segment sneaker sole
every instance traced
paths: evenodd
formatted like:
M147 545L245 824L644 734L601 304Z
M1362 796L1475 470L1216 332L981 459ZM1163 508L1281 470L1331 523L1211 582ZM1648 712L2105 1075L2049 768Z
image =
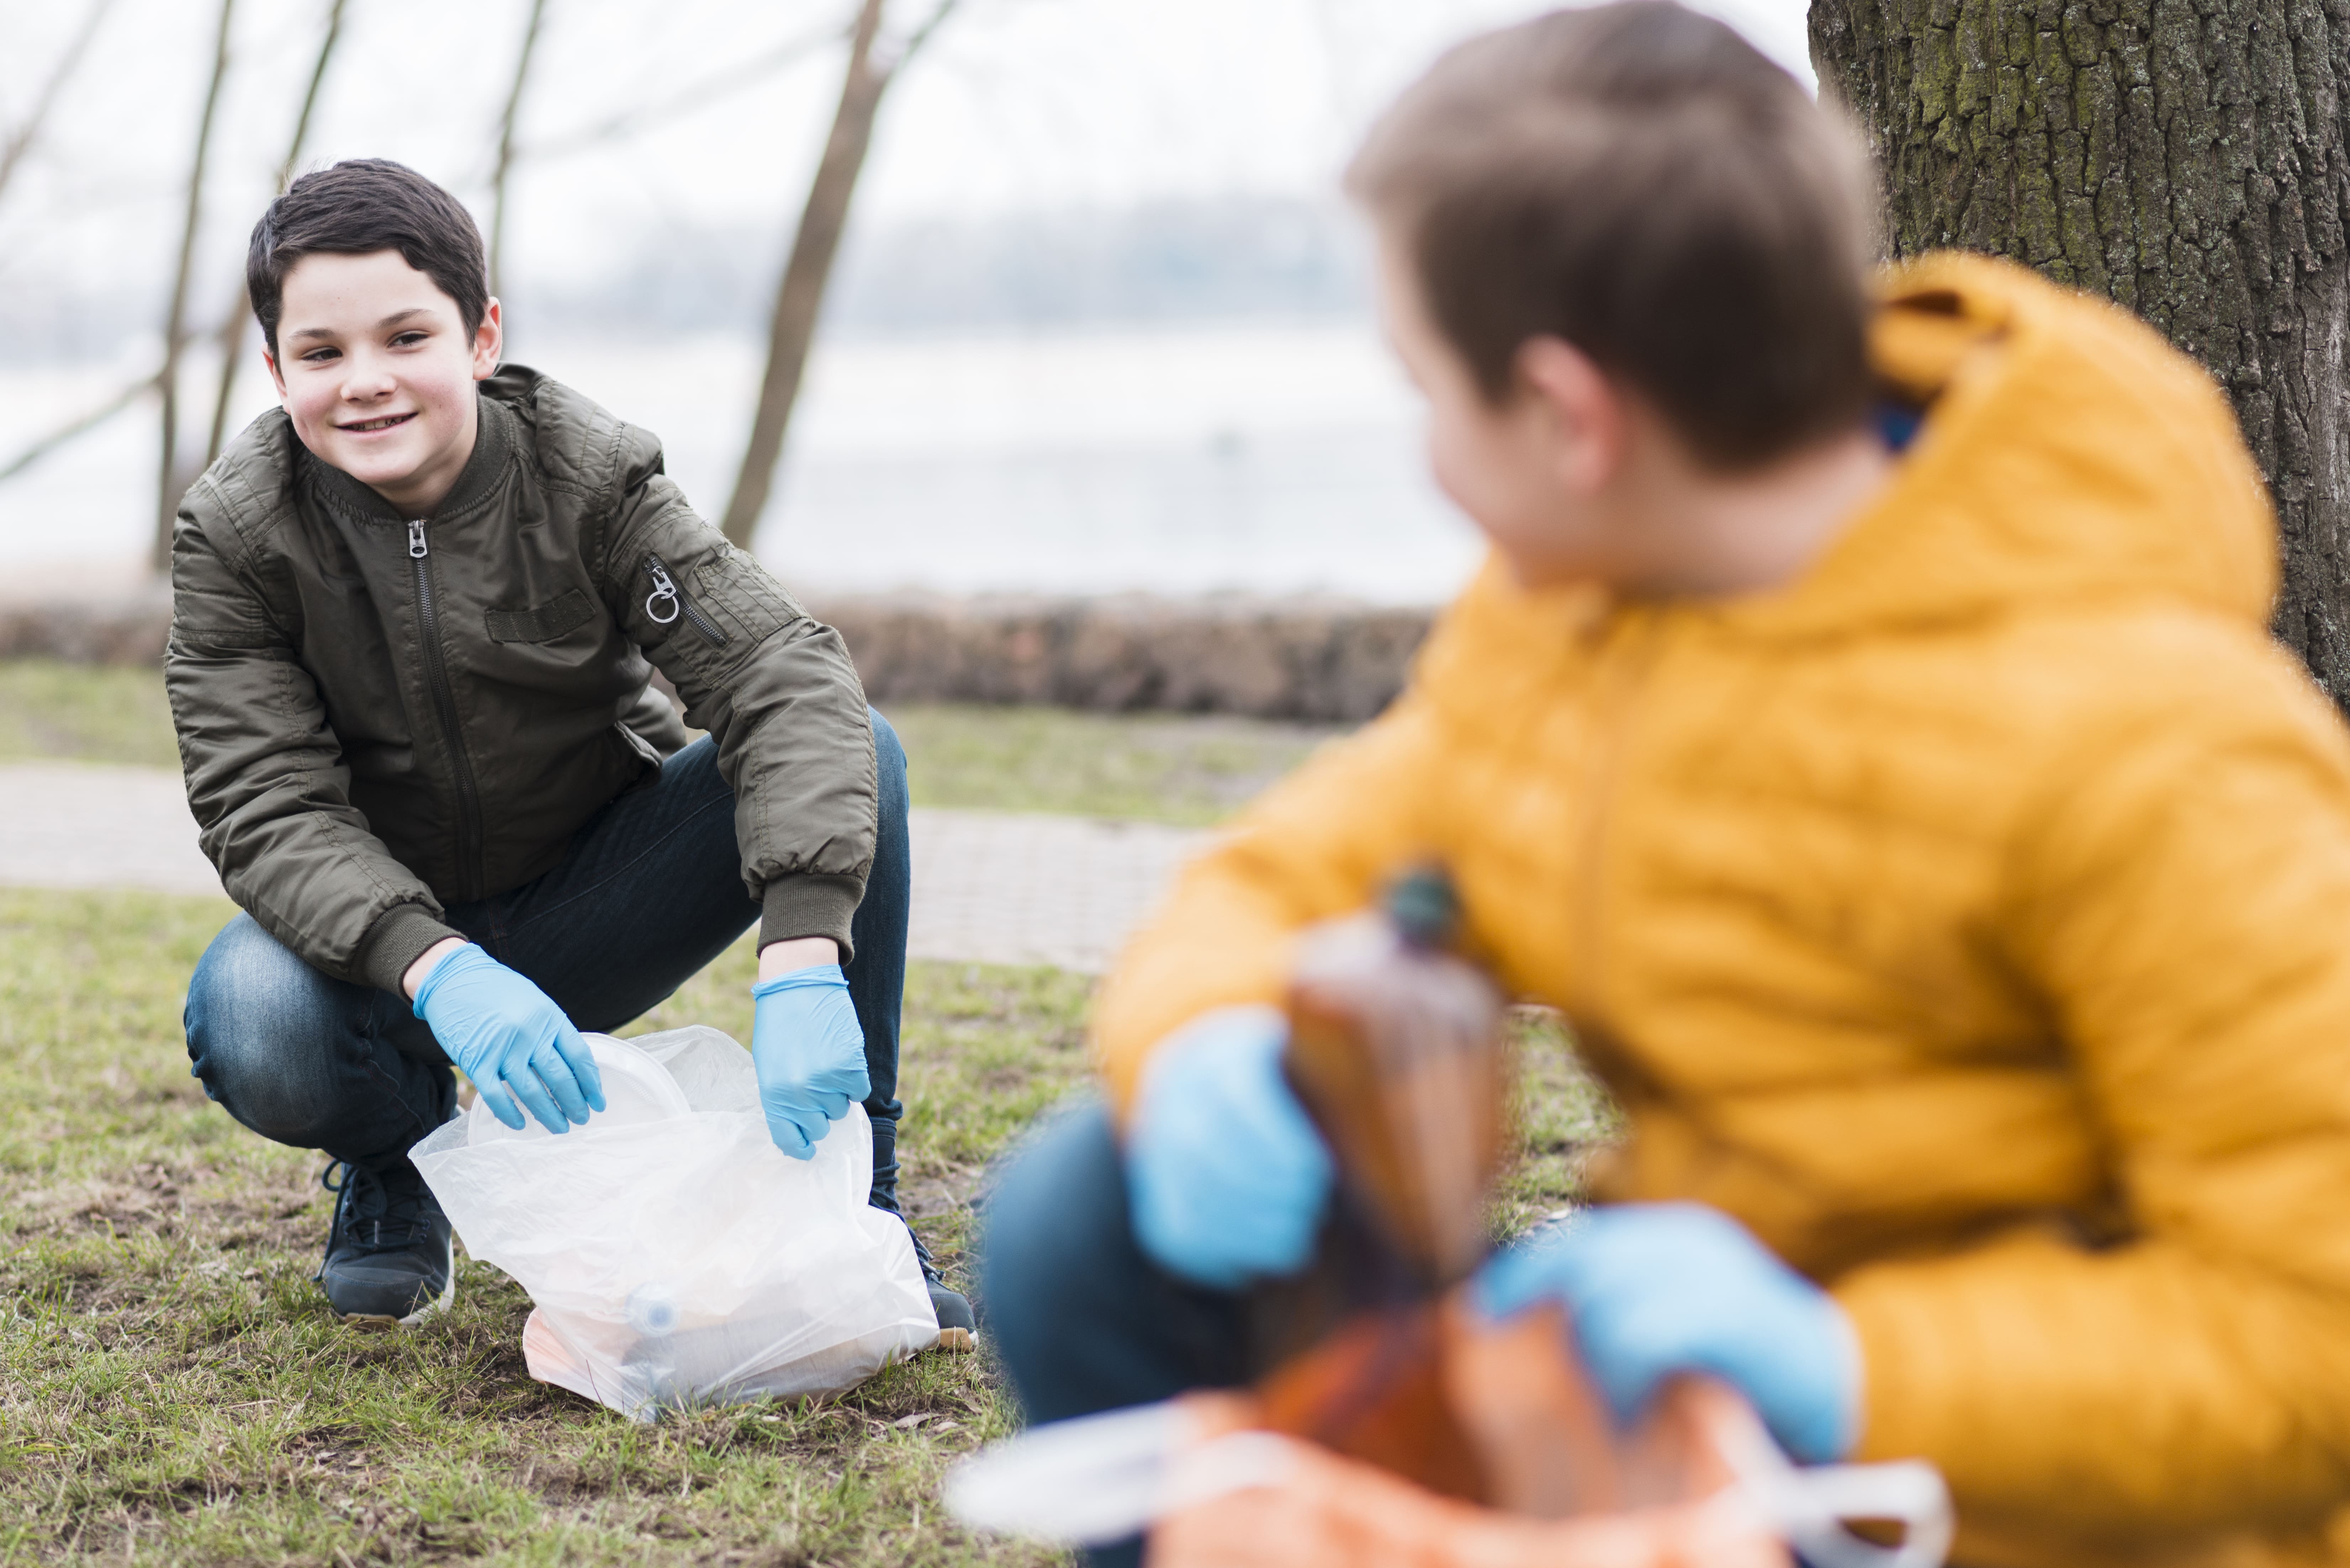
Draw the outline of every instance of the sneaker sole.
M975 1350L976 1343L972 1331L959 1326L941 1329L932 1349L948 1354L964 1354Z
M336 1314L340 1322L348 1326L363 1331L379 1332L398 1327L413 1327L453 1305L455 1292L452 1238L446 1265L447 1282L440 1295L402 1317L373 1314Z

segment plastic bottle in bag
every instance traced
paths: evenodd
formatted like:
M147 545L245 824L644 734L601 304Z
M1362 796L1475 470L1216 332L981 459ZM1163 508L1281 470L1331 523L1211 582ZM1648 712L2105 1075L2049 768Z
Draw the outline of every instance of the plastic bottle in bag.
M806 1163L784 1157L768 1137L749 1053L715 1030L694 1028L627 1041L587 1035L604 1079L608 1108L562 1136L502 1127L482 1108L435 1131L411 1154L472 1253L513 1275L536 1303L522 1342L531 1374L645 1420L662 1408L842 1389L935 1341L938 1330L908 1231L898 1218L869 1207L870 1136L862 1107L853 1106Z

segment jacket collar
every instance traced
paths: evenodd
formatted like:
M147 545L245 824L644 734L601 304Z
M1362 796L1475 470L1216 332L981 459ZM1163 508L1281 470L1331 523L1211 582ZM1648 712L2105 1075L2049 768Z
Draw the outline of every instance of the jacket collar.
M2190 607L2258 628L2265 625L2276 584L2276 534L2264 489L2232 410L2207 372L2120 308L2061 289L2017 265L1990 258L1943 253L1907 264L1885 275L1870 353L1878 376L1927 412L1890 480L1804 576L1784 587L1715 603L1705 613L1723 624L1761 635L1838 635L1864 626L1944 624L2060 604L2130 602Z
M453 520L474 511L494 497L502 483L515 441L510 424L515 416L499 400L477 393L477 432L474 449L450 493L432 514L432 520ZM400 524L411 520L370 487L300 448L299 460L314 493L331 510L353 524Z

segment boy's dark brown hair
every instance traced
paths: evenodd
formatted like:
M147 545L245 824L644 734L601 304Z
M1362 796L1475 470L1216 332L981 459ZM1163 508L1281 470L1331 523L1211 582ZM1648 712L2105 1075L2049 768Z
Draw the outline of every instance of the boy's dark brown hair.
M456 303L468 337L477 330L488 309L485 253L479 231L467 210L440 185L396 161L369 159L346 161L298 177L266 209L252 232L247 258L247 291L271 355L276 356L284 279L302 256L317 253L367 254L393 249Z
M1726 26L1664 0L1626 0L1593 9L1554 14L1469 41L1445 55L1377 124L1347 172L1347 185L1413 265L1426 309L1496 405L1515 396L1517 350L1538 335L1563 337L1655 406L1708 468L1730 472L1754 467L1861 421L1873 391L1866 358L1866 267L1874 238L1866 158L1845 122Z

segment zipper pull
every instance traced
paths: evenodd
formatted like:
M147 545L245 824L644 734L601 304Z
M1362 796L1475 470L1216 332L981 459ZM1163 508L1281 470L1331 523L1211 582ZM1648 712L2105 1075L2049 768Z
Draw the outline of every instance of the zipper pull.
M658 624L665 626L672 623L678 618L681 609L681 598L674 583L658 558L648 556L644 565L654 585L654 590L646 599L644 607L649 617ZM666 615L659 607L666 601Z
M416 559L425 558L429 552L426 535L426 523L420 519L409 522L408 553L411 557Z

